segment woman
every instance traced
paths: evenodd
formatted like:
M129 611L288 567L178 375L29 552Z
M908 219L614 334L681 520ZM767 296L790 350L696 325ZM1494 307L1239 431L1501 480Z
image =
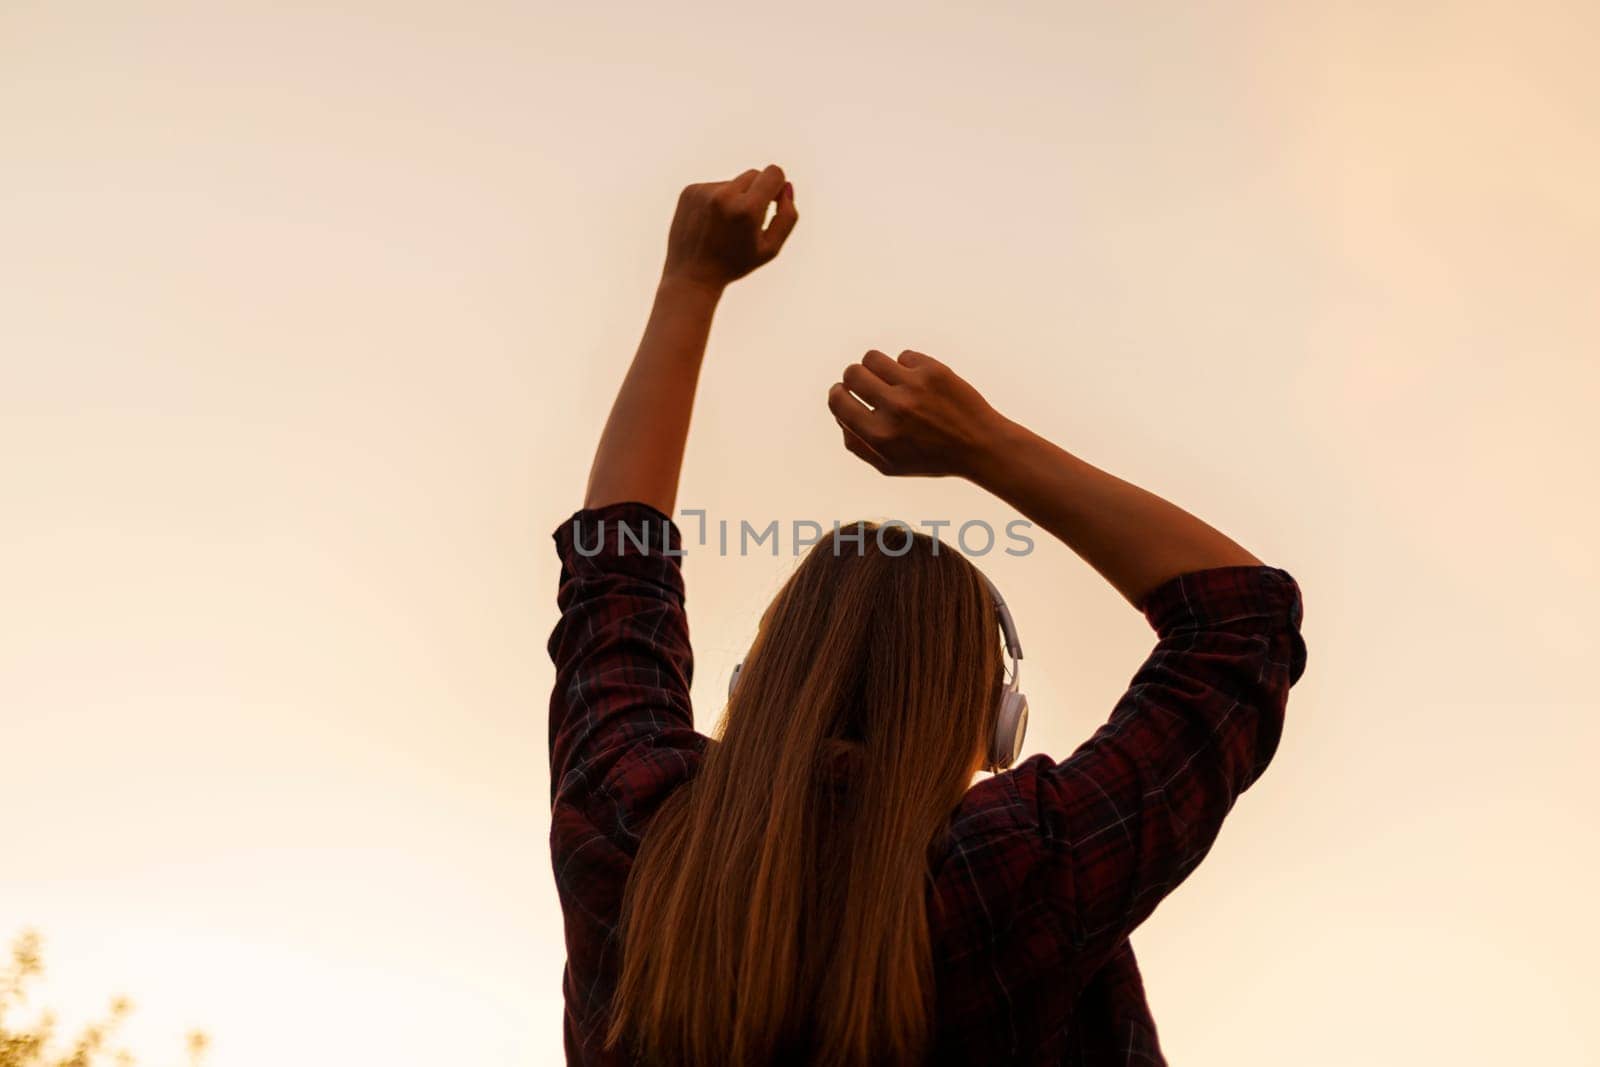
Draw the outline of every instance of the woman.
M694 730L688 694L692 667L672 512L694 393L712 315L726 285L775 257L797 221L793 189L776 165L682 192L654 308L597 448L583 509L558 529L561 616L548 645L558 673L551 705L552 854L567 934L565 1047L571 1063L1163 1063L1128 935L1204 856L1236 798L1263 770L1278 742L1288 690L1305 668L1297 584L1182 509L1094 468L1002 416L949 368L924 354L867 352L826 395L847 449L887 475L961 476L992 492L1073 549L1149 619L1158 642L1105 725L1063 763L1040 754L971 786L974 772L1010 759L999 720L1007 698L998 601L975 568L953 549L905 530L846 526L814 547L767 610L714 742Z

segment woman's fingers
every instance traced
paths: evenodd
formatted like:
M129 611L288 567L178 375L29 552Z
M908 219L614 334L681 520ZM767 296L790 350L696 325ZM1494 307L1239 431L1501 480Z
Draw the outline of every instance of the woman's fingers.
M763 169L751 183L742 191L745 200L753 207L759 207L764 222L766 205L777 199L786 182L784 171L780 166L773 164Z
M855 397L844 383L834 383L828 391L828 407L841 425L870 444L881 437L881 416Z
M875 409L882 406L890 390L890 385L865 365L864 362L847 366L842 375L843 384L853 393Z
M881 351L871 349L862 358L861 363L877 377L890 384L899 384L907 379L907 366L891 358Z
M733 178L728 184L732 191L741 195L747 193L761 172L753 168L745 171Z
M762 254L768 258L776 256L796 224L798 216L794 201L792 186L786 182L779 192L775 214L759 238Z

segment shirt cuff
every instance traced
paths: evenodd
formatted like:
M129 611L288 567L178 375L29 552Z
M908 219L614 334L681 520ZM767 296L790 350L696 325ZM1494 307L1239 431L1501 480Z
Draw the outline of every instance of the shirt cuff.
M1281 630L1298 630L1304 617L1300 591L1294 578L1282 569L1265 566L1231 566L1193 571L1168 580L1147 595L1142 606L1145 617L1162 639L1177 632L1215 628L1249 621L1248 629L1263 633Z
M681 572L682 534L672 519L651 505L630 501L577 510L552 532L563 571L563 583L568 576L582 578L618 575L644 580L665 588L683 600L684 586Z

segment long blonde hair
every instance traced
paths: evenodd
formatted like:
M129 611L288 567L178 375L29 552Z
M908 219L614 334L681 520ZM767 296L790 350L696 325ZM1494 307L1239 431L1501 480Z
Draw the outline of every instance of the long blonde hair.
M686 1064L799 1062L838 1065L914 1063L929 1045L933 981L925 900L929 846L971 782L993 727L1003 670L994 607L980 574L958 551L908 529L860 522L816 544L774 599L748 657L718 733L696 777L667 800L647 829L624 893L621 970L607 1041L649 1063Z

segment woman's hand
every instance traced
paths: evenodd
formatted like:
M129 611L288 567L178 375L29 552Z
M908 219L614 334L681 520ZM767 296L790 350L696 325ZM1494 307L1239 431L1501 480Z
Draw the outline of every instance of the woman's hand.
M993 452L1006 422L975 389L938 360L910 350L893 359L875 349L845 369L841 381L829 388L828 406L843 429L845 447L884 474L934 476L956 475L975 478L986 457Z
M682 190L669 234L663 281L684 282L716 291L776 257L797 221L792 185L786 181L783 170L774 163L763 170L749 170L729 181L693 184ZM763 228L769 204L777 204L771 223Z

